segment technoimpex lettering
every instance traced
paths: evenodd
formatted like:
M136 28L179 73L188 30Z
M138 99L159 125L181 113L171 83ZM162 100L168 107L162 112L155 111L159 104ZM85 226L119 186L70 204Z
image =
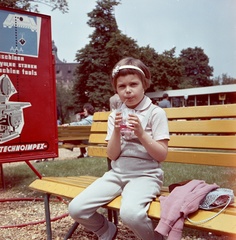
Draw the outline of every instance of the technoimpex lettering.
M35 143L31 144L21 144L5 146L0 146L0 153L11 153L18 152L35 151L46 150L48 148L48 144L46 143Z

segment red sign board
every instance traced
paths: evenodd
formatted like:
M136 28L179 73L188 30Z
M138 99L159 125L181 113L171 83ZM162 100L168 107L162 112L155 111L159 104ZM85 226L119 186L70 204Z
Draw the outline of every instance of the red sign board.
M57 132L56 95L55 73L54 58L52 54L51 23L51 18L49 16L12 9L4 8L0 8L0 108L0 163L21 161L46 158L58 157Z

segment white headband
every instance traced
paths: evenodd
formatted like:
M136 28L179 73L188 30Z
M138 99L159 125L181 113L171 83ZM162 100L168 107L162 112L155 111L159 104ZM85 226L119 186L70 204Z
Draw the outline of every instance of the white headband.
M113 79L115 76L120 70L125 69L132 69L137 70L143 74L145 76L144 72L138 67L133 65L126 65L120 66L118 65L113 69L112 74Z

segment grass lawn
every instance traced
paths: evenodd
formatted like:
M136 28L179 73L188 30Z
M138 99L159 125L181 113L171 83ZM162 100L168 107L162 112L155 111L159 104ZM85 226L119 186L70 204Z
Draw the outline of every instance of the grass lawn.
M208 183L217 183L220 187L224 187L231 188L236 192L236 169L232 168L204 166L170 163L163 163L163 169L165 174L165 178L164 185L167 186L173 183L191 179L204 179ZM33 163L36 169L44 176L73 176L86 175L101 176L106 171L107 167L107 160L104 158L100 158L92 157L92 158L61 160L50 161L37 163ZM4 174L6 189L14 189L27 192L30 191L27 187L32 181L37 178L33 171L29 168L27 164L21 164L14 166L4 167Z

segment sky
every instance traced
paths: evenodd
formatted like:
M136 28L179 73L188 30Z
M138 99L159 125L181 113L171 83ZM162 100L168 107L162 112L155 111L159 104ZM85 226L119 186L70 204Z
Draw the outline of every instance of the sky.
M115 7L115 16L118 27L125 35L136 40L138 45L141 47L148 45L156 50L160 54L176 46L176 58L183 49L199 47L203 49L205 54L209 57L209 65L214 68L213 76L216 77L224 74L236 78L236 0L134 0L122 0L120 5ZM77 51L84 47L90 42L89 35L95 30L87 25L89 19L87 13L91 12L96 6L96 0L68 0L69 8L68 13L63 14L58 10L53 11L47 6L43 5L39 5L39 10L41 14L51 15L52 33L52 37L58 50L58 58L67 62L75 62L75 56Z

